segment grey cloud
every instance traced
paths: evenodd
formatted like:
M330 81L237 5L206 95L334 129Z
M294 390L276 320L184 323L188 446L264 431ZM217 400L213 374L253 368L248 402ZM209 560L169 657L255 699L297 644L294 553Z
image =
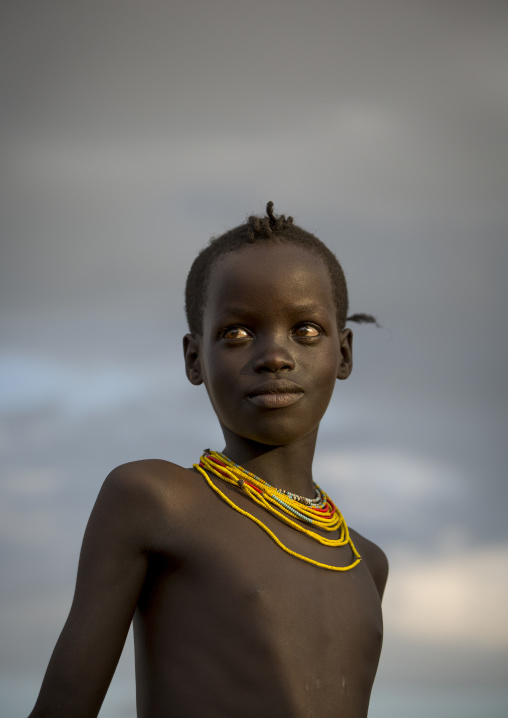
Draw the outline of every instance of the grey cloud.
M121 462L155 456L190 466L204 443L221 447L222 438L203 390L185 384L181 351L184 279L193 257L209 238L237 224L268 201L326 241L342 261L348 277L352 310L376 313L383 329L355 328L355 369L349 381L340 385L322 427L318 449L325 454L340 448L360 456L385 451L447 467L457 479L447 494L426 495L424 516L416 503L399 495L390 525L351 505L352 521L393 553L405 545L417 554L437 557L451 536L483 546L506 542L505 331L507 246L506 35L508 13L503 2L419 3L266 3L194 2L101 4L11 4L4 8L0 42L4 110L0 121L1 167L0 369L19 359L18 398L2 410L0 428L3 592L2 661L6 674L25 671L31 687L39 681L71 596L82 531L101 482L110 469ZM448 645L439 671L431 650L387 637L380 682L488 681L502 683L506 653L478 655ZM116 371L127 383L106 401L79 406L79 397ZM42 376L43 364L62 378L43 396L25 389ZM103 715L124 715L120 696ZM23 380L23 361L34 376ZM340 492L340 481L333 479L330 490Z

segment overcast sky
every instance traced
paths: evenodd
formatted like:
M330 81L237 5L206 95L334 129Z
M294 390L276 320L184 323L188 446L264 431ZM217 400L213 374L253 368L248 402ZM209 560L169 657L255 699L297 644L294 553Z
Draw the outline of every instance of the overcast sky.
M1 6L0 320L0 559L2 563L0 630L0 714L10 718L29 712L71 600L81 536L102 480L116 464L153 456L191 465L205 445L223 446L203 389L186 384L182 363L183 287L190 262L211 237L264 210L267 200L325 241L343 263L350 287L351 311L375 313L382 328L355 327L355 368L349 381L340 384L322 426L314 475L341 507L349 523L383 546L392 563L385 604L386 642L371 712L372 718L425 715L497 718L507 711L508 627L508 543L506 469L507 329L508 7L501 1L294 0L151 2L3 2ZM101 717L133 718L132 649L127 650Z

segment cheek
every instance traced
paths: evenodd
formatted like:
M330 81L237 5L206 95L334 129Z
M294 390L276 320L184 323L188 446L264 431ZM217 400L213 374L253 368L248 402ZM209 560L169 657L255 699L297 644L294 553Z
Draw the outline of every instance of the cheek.
M334 386L339 368L339 362L337 358L338 352L330 351L325 354L319 355L318 354L305 357L305 363L301 363L307 376L315 382L316 388Z
M222 403L232 391L237 381L235 378L238 374L239 370L232 355L225 356L218 356L211 351L203 365L203 377L206 388L211 399Z

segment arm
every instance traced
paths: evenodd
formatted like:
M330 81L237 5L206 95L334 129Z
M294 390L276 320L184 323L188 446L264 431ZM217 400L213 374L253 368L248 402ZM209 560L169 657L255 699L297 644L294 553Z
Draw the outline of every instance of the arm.
M121 654L147 570L148 526L153 503L150 499L140 470L131 468L138 465L127 465L114 470L105 481L93 510L85 533L80 558L75 593L69 616L52 655L37 702L29 718L91 718L97 716Z
M388 560L384 552L377 546L373 544L375 548L369 557L369 567L375 584L379 594L380 600L382 600L388 577L389 567Z
M351 528L351 533L356 546L359 550L363 560L367 566L374 582L381 601L382 600L387 581L389 568L387 557L381 548L371 541L362 536Z

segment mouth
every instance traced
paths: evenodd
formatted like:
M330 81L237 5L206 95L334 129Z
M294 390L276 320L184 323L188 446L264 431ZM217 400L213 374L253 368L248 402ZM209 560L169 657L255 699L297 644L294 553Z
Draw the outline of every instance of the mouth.
M296 403L303 395L303 389L292 382L276 381L278 382L268 382L253 390L248 395L248 399L255 405L265 408L282 408Z

